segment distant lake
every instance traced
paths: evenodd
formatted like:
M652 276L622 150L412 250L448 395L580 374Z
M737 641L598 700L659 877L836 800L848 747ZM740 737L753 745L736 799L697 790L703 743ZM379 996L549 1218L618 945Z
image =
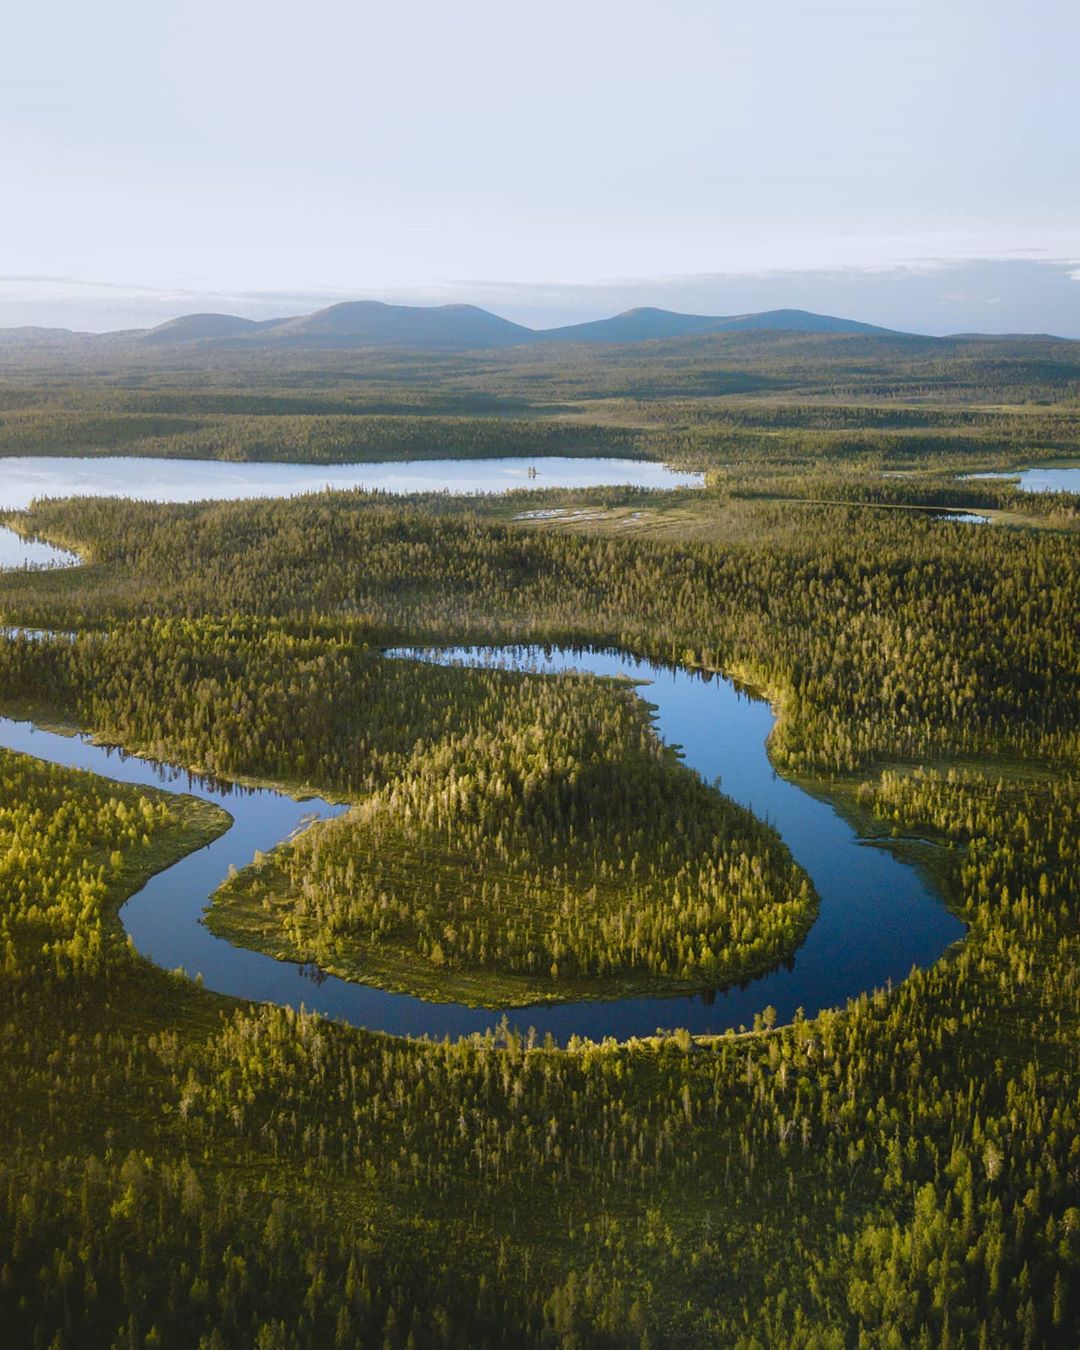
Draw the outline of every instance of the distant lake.
M376 489L398 495L446 491L455 494L498 493L527 488L582 488L626 485L651 489L703 486L703 474L676 471L656 462L614 458L560 457L420 460L339 465L255 463L128 457L0 457L0 506L22 510L38 497L115 496L162 502L286 497L329 489Z
M1033 467L1013 473L995 472L988 472L964 475L967 479L1017 479L1020 490L1027 492L1059 492L1080 493L1080 467Z

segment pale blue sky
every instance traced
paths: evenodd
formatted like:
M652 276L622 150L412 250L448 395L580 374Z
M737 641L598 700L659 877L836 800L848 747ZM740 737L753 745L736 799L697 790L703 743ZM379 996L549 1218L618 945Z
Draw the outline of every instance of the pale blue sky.
M191 0L184 4L60 2L8 9L0 105L0 323L67 322L93 328L147 322L207 305L251 313L296 312L328 298L473 299L516 317L551 322L606 311L609 298L723 312L755 305L723 304L724 296L766 295L783 305L783 290L818 295L817 306L932 332L973 325L947 322L923 281L944 262L971 281L967 260L1043 261L1055 287L1042 324L1038 286L1024 299L1024 267L975 272L1005 278L1032 314L1024 325L1063 331L1080 290L1070 273L1080 266L1080 6L1073 0L908 0L907 4L584 0L369 3ZM1016 326L991 282L971 312L990 311L984 329ZM872 296L891 297L889 314L865 312ZM861 293L850 281L862 268L878 279Z

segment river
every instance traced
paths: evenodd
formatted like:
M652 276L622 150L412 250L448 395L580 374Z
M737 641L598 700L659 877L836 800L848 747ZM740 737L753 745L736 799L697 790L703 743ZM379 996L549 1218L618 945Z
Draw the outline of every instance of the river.
M1016 480L1019 490L1031 493L1051 492L1080 493L1080 466L1036 466L1012 472L990 471L963 475L963 479L986 480L1001 479Z
M789 962L741 986L690 996L592 1001L492 1010L423 1000L332 977L235 946L213 936L200 920L209 897L233 867L240 869L309 822L346 809L316 798L300 802L271 789L243 789L7 719L0 719L0 744L52 762L83 768L121 781L191 793L224 806L234 822L222 837L157 875L122 907L121 920L138 951L166 969L182 968L219 993L313 1010L369 1029L414 1036L453 1037L494 1029L504 1015L511 1026L565 1043L573 1034L596 1040L648 1035L660 1028L711 1034L753 1023L754 1014L770 1004L784 1023L800 1008L809 1016L906 976L913 966L929 966L963 933L963 926L941 903L923 873L882 846L865 843L834 808L774 773L764 745L774 721L770 707L723 678L652 664L621 653L527 649L460 649L397 654L393 657L532 668L554 677L569 669L634 680L655 711L656 730L669 743L680 747L686 764L775 827L818 891L821 910L808 936Z

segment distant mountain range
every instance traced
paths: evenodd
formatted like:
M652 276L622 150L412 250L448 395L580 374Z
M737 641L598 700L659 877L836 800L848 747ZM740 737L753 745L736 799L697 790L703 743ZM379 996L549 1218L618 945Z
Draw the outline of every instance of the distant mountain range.
M892 330L856 321L794 309L783 309L733 316L708 316L684 314L655 308L634 308L611 318L535 332L530 341L609 343L615 344L727 332L771 330L808 333L891 334Z
M339 303L307 315L259 321L228 314L200 313L182 316L150 329L94 334L30 327L0 330L0 343L53 347L69 343L122 344L156 347L197 346L219 348L324 348L394 347L427 350L475 350L534 344L620 344L733 332L768 331L839 334L888 335L895 331L860 322L791 308L732 316L689 315L655 308L635 308L606 319L541 330L528 328L472 305L410 306L368 301Z

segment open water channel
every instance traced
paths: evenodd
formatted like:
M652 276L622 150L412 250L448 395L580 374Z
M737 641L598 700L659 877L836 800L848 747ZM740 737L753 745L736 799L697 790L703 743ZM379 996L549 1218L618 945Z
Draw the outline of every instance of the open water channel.
M685 997L585 1001L511 1009L483 1009L433 1002L323 975L312 967L289 964L214 937L200 920L209 897L226 876L314 820L328 818L345 808L317 798L299 802L274 790L239 788L8 719L0 719L0 745L125 782L191 793L216 802L232 815L232 826L221 838L157 875L122 908L121 919L137 950L166 969L181 968L219 993L311 1010L371 1029L412 1036L455 1037L495 1028L504 1015L511 1026L565 1043L571 1036L624 1039L682 1026L695 1033L714 1033L752 1023L754 1014L771 1004L785 1022L801 1008L807 1016L907 976L913 966L929 966L963 933L963 926L943 905L922 872L881 845L866 843L832 807L774 773L764 746L774 720L768 704L746 694L725 678L650 664L623 653L529 649L461 649L393 654L393 659L424 659L536 670L554 678L568 670L633 680L655 709L656 730L670 744L678 745L688 766L774 826L814 884L821 902L817 920L801 947L786 963L745 985Z

